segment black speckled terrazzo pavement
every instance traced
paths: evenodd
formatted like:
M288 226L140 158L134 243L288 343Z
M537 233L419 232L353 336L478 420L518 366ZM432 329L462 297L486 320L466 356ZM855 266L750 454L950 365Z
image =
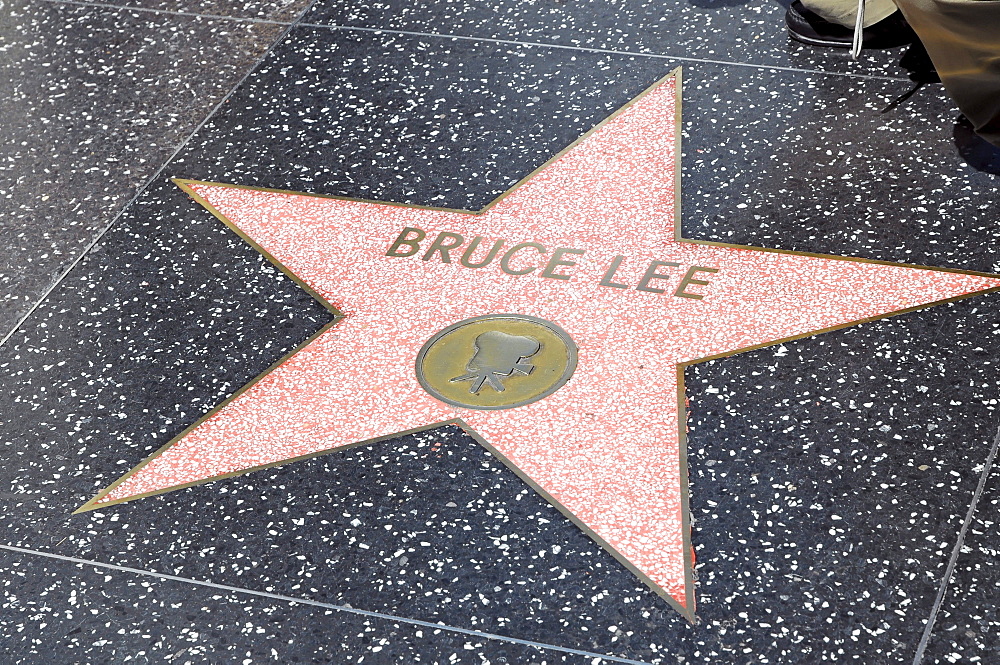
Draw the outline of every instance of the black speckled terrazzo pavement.
M0 130L3 136L0 165L0 340L24 316L75 260L244 74L280 33L281 26L162 14L138 13L121 8L20 0L5 0L0 6L0 74L5 86L0 99Z
M77 67L82 48L120 50L129 73L138 70L127 50L184 51L168 63L153 57L122 99L143 100L142 108L101 104L101 126L25 111L4 113L14 135L3 194L15 215L0 228L10 306L5 331L38 304L0 349L0 567L0 648L12 663L790 663L992 663L999 657L997 497L1000 475L988 462L999 419L1000 300L990 295L690 367L686 372L691 428L688 439L699 622L692 626L471 438L447 427L75 516L73 510L323 326L330 314L168 180L177 177L449 207L479 208L678 64L684 67L683 229L687 237L985 271L1000 271L995 249L999 170L958 125L958 114L939 86L927 86L891 110L883 110L911 88L894 51L870 54L860 66L786 42L779 6L730 3L456 3L124 2L128 9L21 1L4 16L10 47L0 53L3 68ZM30 108L82 108L87 86L68 102L59 87L30 83ZM133 129L145 106L167 119ZM50 285L94 239L98 242L48 294ZM50 36L45 59L32 55L38 33Z
M997 525L1000 521L1000 474L995 470L986 480L984 491L970 525L969 534L956 561L955 576L938 618L939 626L928 645L927 662L958 663L970 662L989 663L1000 659L1000 618L998 614L997 591L1000 586L1000 555L996 540Z
M188 664L205 662L250 663L433 663L480 664L484 662L583 665L604 665L609 661L499 640L492 640L355 612L291 602L145 576L133 572L43 559L26 555L9 555L0 566L5 603L0 622L5 662L98 663L164 662ZM298 627L290 637L288 626Z

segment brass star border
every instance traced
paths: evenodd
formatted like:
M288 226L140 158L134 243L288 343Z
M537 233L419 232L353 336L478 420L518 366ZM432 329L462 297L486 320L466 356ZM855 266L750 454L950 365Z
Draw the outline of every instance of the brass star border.
M451 418L418 427L214 476L111 500L102 500L189 434L244 394L343 320L344 314L330 301L228 218L196 190L198 186L221 187L343 201L369 203L396 208L435 211L482 217L535 177L614 121L669 80L674 79L675 91L674 122L674 240L679 243L774 254L934 271L996 279L998 275L969 271L921 266L851 257L844 257L683 238L680 230L681 212L681 71L678 67L527 175L481 210L474 211L303 193L284 190L175 179L177 185L335 315L332 320L250 382L189 426L130 471L79 508L74 514L289 463L447 425L458 425L479 443L691 622L695 622L694 566L689 507L684 369L694 364L786 342L999 290L1000 285L884 313L676 363L676 399L683 549L684 573L684 603L679 602L538 483L462 418Z

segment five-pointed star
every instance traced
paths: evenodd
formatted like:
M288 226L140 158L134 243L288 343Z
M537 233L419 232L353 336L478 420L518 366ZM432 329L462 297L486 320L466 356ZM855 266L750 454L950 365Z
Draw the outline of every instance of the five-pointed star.
M344 316L81 508L87 510L335 450L345 446L451 422L469 429L510 467L690 619L694 612L684 450L683 367L688 364L999 288L1000 279L987 275L682 240L676 235L679 79L675 73L659 82L482 211L473 213L184 181L180 186ZM550 321L567 331L579 347L578 368L567 384L546 398L518 408L486 412L441 403L421 388L413 370L418 350L431 336L457 321L494 313L524 314ZM407 227L426 232L419 251L407 256L386 255ZM430 247L442 232L460 235L465 243L450 251L448 262ZM482 262L497 241L503 241L493 261L477 269L462 265L463 252L479 237L466 263ZM504 271L499 257L517 246Z

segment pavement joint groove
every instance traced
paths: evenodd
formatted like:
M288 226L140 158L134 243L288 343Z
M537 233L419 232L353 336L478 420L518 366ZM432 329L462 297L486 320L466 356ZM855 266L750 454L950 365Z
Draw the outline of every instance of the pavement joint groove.
M163 161L156 171L138 188L133 196L121 207L108 224L104 226L49 286L36 301L0 340L0 347L4 346L31 317L35 312L63 282L83 259L88 255L107 233L131 208L153 183L157 181L169 165L212 118L215 114L236 92L268 56L287 36L291 30L310 10L317 0L310 0L309 4L300 12L296 20L288 25L272 42L231 88L205 115L201 120ZM43 0L49 3L53 0ZM76 2L72 4L86 4Z
M460 40L501 44L524 47L557 49L645 58L661 59L674 61L743 67L766 70L852 78L866 80L898 81L907 82L907 78L862 74L847 72L833 72L816 69L791 67L726 60L720 60L665 54L571 45L495 38L484 36L414 31L388 28L302 22L298 20L290 22L244 17L233 17L215 14L125 6L112 3L92 2L81 0L41 0L55 4L67 4L159 14L280 25L320 29L392 34L427 38Z
M937 616L945 599L949 585L954 575L955 568L965 542L966 536L973 520L976 510L994 466L1000 445L1000 428L998 431L986 460L963 524L957 538L950 557L929 617L914 657L913 665L921 665L924 661L925 652L933 634Z
M55 554L8 545L0 545L0 550L58 560L83 566L90 566L209 588L236 594L250 595L290 603L308 605L341 612L394 621L486 639L500 641L597 659L627 665L650 665L647 662L543 643L421 620L312 600L194 579L147 570Z

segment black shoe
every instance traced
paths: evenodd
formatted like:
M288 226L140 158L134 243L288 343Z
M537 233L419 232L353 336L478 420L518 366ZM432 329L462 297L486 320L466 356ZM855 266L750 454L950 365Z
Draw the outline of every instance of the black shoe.
M901 67L907 71L910 79L919 83L941 83L940 78L936 71L935 67L922 43L918 39L904 52L899 63Z
M829 22L803 6L800 0L796 0L789 7L786 13L786 22L790 37L795 40L809 45L847 49L851 48L853 40L853 29ZM890 16L863 30L863 48L870 49L890 48L906 45L916 40L916 36L898 10Z

